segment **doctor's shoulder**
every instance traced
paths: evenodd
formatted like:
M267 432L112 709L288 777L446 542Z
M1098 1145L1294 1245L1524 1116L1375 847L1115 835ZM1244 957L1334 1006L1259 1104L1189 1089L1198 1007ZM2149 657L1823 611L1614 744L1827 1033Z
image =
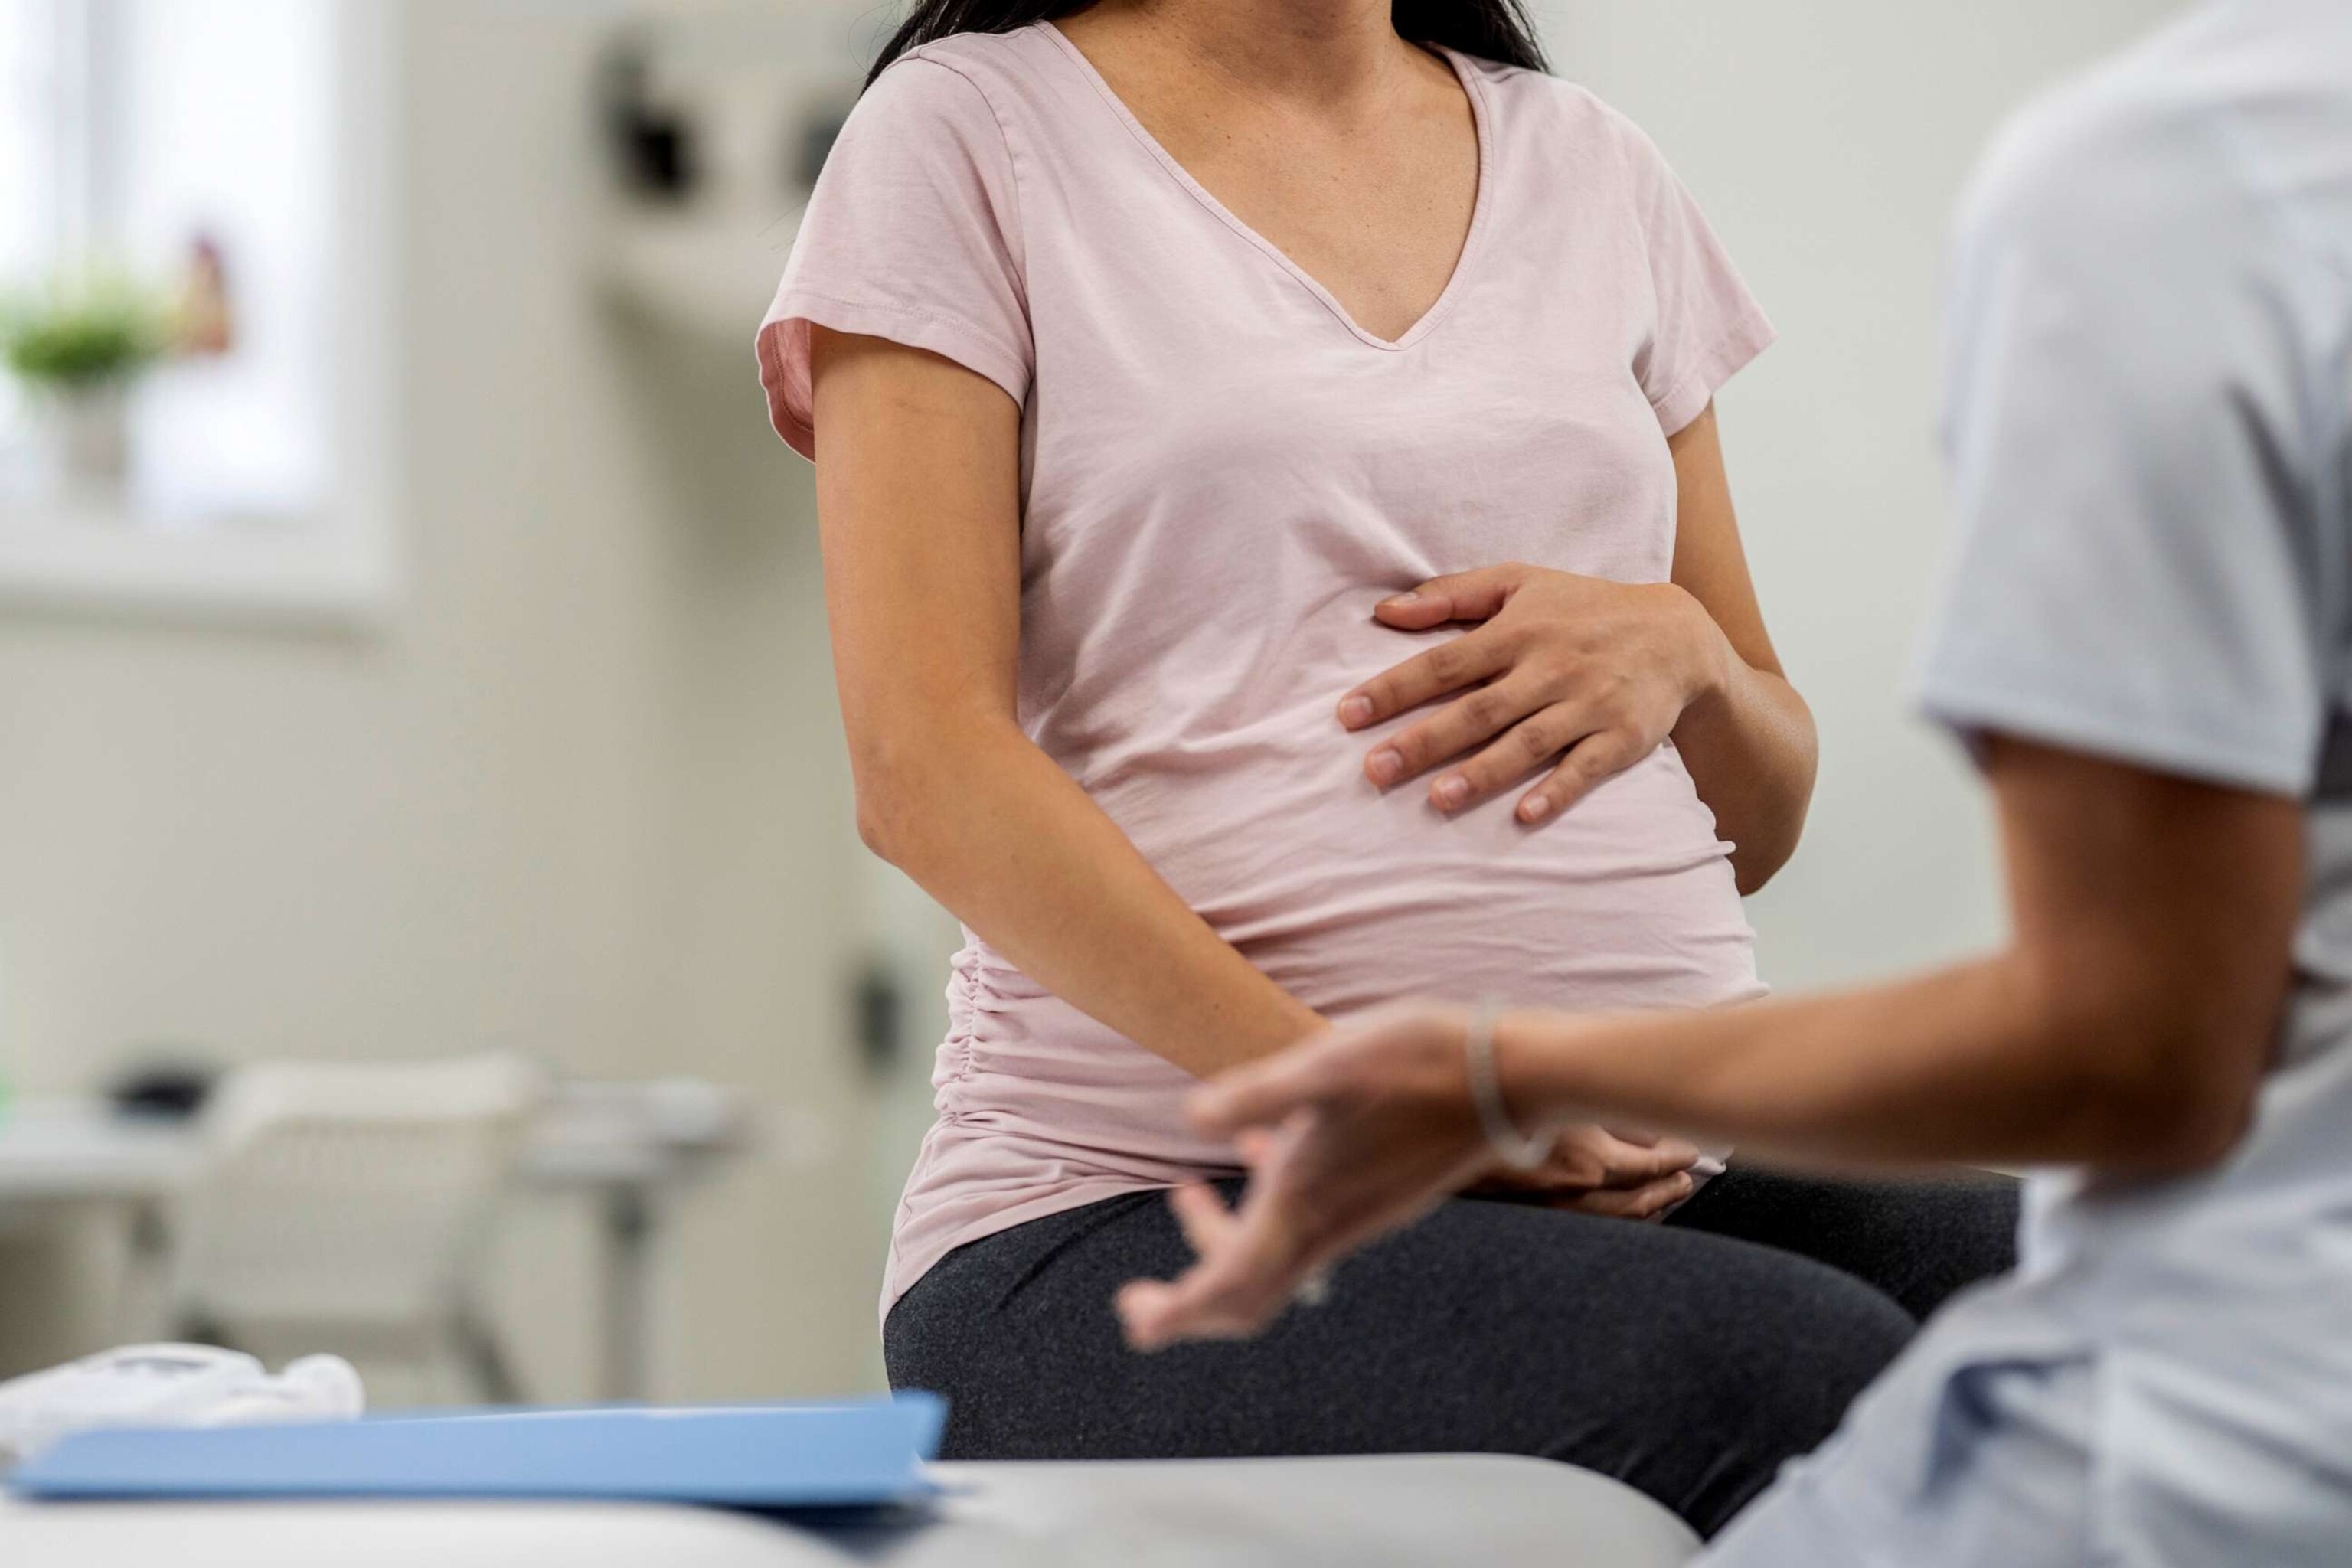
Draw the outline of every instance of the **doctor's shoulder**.
M2072 239L2104 253L2154 242L2168 232L2191 232L2245 211L2259 178L2248 161L2240 122L2254 88L2247 72L2234 68L2230 40L2212 37L2209 20L2195 16L2101 64L2062 80L2027 101L2000 126L1962 191L1954 228L1958 247L2031 234L2047 247Z

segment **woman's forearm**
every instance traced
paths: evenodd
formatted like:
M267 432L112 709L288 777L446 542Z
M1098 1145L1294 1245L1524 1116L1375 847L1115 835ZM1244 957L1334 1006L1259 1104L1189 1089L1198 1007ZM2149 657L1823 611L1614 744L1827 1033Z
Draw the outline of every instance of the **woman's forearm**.
M818 331L814 339L814 396L822 435L817 479L835 663L864 837L1038 984L1108 1026L1191 1072L1203 1075L1270 1052L1316 1029L1320 1021L1214 934L1071 778L1016 725L1021 587L1020 410L996 384L947 360L881 340Z
M1817 768L1817 735L1810 708L1786 678L1749 666L1726 640L1721 679L1685 710L1672 735L1702 799L1715 814L1720 836L1734 845L1733 866L1742 894L1759 890L1788 862L1799 844L1811 803Z
M888 780L861 779L862 816L871 845L1043 986L1105 1025L1194 1075L1206 1076L1289 1045L1321 1027L1321 1019L1251 964L1181 900L1092 799L1009 721L929 724L910 760L892 763Z

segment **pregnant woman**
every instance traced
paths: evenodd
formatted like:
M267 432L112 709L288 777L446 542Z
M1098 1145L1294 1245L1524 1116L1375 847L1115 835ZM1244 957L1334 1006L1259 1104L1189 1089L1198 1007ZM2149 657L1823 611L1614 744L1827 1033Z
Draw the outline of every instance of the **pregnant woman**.
M1741 902L1793 849L1812 782L1811 721L1775 663L1742 558L1712 412L1713 395L1771 335L1696 208L1643 136L1587 93L1551 79L1509 0L1105 0L1093 5L922 5L886 52L812 199L759 350L773 421L816 468L833 634L864 837L964 921L930 1131L899 1210L883 1307L892 1381L950 1396L950 1452L1003 1458L1485 1449L1557 1457L1623 1478L1710 1530L1821 1437L1945 1294L2008 1263L2012 1198L1991 1184L1851 1187L1734 1167L1632 1128L1582 1130L1515 1189L1457 1201L1349 1268L1343 1291L1256 1343L1128 1353L1111 1304L1118 1287L1189 1258L1164 1190L1238 1172L1235 1152L1188 1131L1181 1101L1197 1080L1402 994L1500 992L1567 1008L1698 1009L1759 994Z

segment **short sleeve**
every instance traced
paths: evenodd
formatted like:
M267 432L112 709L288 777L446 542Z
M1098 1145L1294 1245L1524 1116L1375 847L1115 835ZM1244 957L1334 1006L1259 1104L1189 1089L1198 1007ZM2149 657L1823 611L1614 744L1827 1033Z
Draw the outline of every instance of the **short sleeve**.
M2186 110L2120 112L2111 108L2091 118L2020 131L1988 169L1964 217L1954 264L1948 350L1947 438L1954 477L1957 535L1943 595L1914 679L1926 711L1969 736L2000 732L2231 787L2301 796L2311 788L2327 714L2326 583L2338 573L2311 459L2320 422L2305 370L2317 305L2296 242L2221 129Z
M1775 341L1774 330L1694 199L1644 132L1622 119L1618 121L1654 304L1653 328L1633 368L1665 434L1675 435L1698 417L1721 388Z
M952 66L913 55L892 66L869 88L845 122L807 205L775 300L757 335L758 359L772 422L783 439L805 457L815 456L809 357L811 326L882 338L942 355L994 382L1018 403L1027 396L1033 364L1012 153L1001 123L981 89Z

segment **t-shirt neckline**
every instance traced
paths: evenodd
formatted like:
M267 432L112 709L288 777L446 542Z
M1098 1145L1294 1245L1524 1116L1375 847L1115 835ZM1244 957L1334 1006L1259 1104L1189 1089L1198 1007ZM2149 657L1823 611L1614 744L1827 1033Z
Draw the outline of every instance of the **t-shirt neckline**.
M1421 317L1396 340L1384 339L1364 328L1328 288L1276 245L1231 211L1159 142L1078 47L1050 21L1034 23L1067 56L1112 112L1156 163L1210 213L1276 264L1313 295L1359 340L1378 350L1393 353L1405 351L1424 339L1450 311L1465 288L1486 233L1496 179L1489 109L1476 71L1467 58L1443 45L1433 47L1454 71L1470 104L1477 149L1477 183L1470 226L1444 289Z

